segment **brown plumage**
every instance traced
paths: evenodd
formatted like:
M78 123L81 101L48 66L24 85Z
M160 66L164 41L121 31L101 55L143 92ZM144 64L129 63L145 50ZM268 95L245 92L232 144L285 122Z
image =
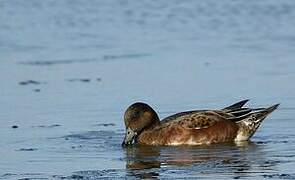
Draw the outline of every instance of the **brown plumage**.
M156 112L147 104L139 102L132 104L126 111L124 117L126 132L125 138L122 145L128 145L133 143L133 142L144 145L196 145L236 141L244 141L249 139L255 132L261 123L266 117L269 114L275 110L280 105L277 104L268 108L256 108L258 109L243 108L244 104L248 102L248 100L244 100L220 110L197 110L178 113L168 117L160 121Z

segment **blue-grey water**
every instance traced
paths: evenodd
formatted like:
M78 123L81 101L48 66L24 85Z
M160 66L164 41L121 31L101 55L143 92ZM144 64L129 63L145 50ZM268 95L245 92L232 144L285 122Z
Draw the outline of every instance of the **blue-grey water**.
M262 0L258 1L230 0L189 0L185 1L173 0L86 0L0 0L0 179L73 179L124 178L137 179L141 178L242 179L295 179L295 84L295 0ZM161 118L181 111L195 109L220 108L245 98L251 98L249 105L253 107L266 106L276 103L281 103L281 107L266 120L249 143L190 147L138 147L122 149L120 145L124 135L123 112L134 101L143 101L151 105L159 114Z

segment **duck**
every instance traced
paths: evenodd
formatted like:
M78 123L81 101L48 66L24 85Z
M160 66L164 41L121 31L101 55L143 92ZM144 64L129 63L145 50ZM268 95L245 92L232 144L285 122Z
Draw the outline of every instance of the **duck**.
M126 129L125 133L125 137L122 143L123 147L136 144L137 145L167 146L188 145L207 145L216 143L237 142L248 141L254 134L265 118L271 113L278 108L280 104L276 104L265 108L249 108L243 106L250 100L246 99L233 104L222 109L212 110L194 110L177 113L160 120L158 115L154 109L146 103L140 102L136 102L128 107L124 114L124 121Z

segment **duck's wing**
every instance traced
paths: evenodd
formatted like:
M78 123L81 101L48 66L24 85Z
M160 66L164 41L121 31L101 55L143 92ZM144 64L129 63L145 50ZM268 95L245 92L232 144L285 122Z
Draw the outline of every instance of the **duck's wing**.
M162 121L162 128L167 126L174 127L172 126L178 127L182 127L186 129L201 129L210 127L214 125L218 122L224 121L225 123L227 122L231 123L231 121L228 121L227 118L233 117L232 115L220 113L219 111L211 110L204 110L200 111L191 111L190 113L186 112L182 113L184 114L179 113L175 116L171 116L164 121Z
M185 116L191 114L202 112L207 111L205 110L193 110L191 111L186 111L174 114L165 118L160 121L163 123L165 123L171 121L175 121L173 120L183 117L181 116Z
M217 111L222 111L222 112L231 114L235 116L238 116L243 115L247 113L251 112L251 109L247 108L241 108L250 100L246 99L233 104L229 106L224 108L221 110L215 110ZM207 110L193 110L191 111L186 111L178 113L175 114L167 117L162 120L162 124L163 123L173 120L172 121L183 116L197 113L209 111ZM213 111L215 111L214 110L210 110Z

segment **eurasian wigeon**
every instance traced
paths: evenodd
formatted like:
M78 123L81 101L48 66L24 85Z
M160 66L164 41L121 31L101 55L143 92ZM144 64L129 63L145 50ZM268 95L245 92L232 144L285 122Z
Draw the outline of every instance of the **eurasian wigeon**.
M265 118L279 106L279 104L277 104L267 108L257 108L255 109L242 107L249 101L247 100L243 100L220 110L197 110L182 112L173 115L165 118L161 122L156 112L148 105L141 102L137 102L128 107L124 115L124 120L126 128L126 134L122 145L124 146L136 143L140 145L198 145L225 142L232 142L247 141L255 132Z

